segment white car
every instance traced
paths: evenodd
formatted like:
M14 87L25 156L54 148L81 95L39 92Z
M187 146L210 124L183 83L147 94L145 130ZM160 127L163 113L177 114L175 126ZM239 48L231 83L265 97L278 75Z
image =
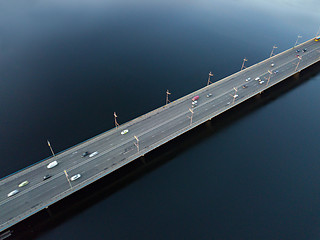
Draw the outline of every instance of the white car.
M128 133L128 129L126 129L122 131L121 134L122 135L126 135L124 134Z
M232 97L237 98L239 96L236 94Z
M93 157L97 155L99 153L97 151L92 153L88 156L90 157Z
M73 176L69 179L72 181L74 181L81 177L81 175L79 174L77 174Z
M250 76L249 79L248 77L245 81L247 82L251 80Z
M258 77L254 79L257 81L261 79Z
M58 162L56 161L55 161L51 162L51 163L47 165L47 168L50 169L58 165Z
M10 197L18 193L20 191L18 190L14 190L7 195L9 197Z
M259 84L263 84L264 82L265 81L260 81Z

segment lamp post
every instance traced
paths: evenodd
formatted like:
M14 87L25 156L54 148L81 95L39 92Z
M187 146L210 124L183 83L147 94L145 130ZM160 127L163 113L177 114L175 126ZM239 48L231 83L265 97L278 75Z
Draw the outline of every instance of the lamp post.
M115 126L117 129L119 126L119 125L117 121L117 116L116 112L114 112L114 116Z
M71 189L72 187L71 182L70 181L66 170L64 170L65 175L70 186Z
M235 93L233 96L232 94L233 99L233 103L231 104L234 104L235 100L236 97L237 99L238 95L236 93L237 93L237 89L235 88L234 87Z
M271 58L273 56L274 52L274 51L277 47L274 45L269 58Z
M299 65L302 58L302 57L299 56L297 57L299 60L296 66L295 71L297 71Z
M210 77L214 77L213 76L212 72L209 72L208 83L207 81L207 86L212 83L210 79Z
M243 61L241 69L241 72L245 67L245 62L248 61L245 57L243 60Z
M191 116L189 117L188 115L188 117L190 120L190 127L192 125L193 115L194 114L193 110L189 108L190 113L191 111Z
M272 71L268 70L269 75L268 80L266 85L267 87L272 74Z
M48 139L47 142L47 143L50 149L53 156L54 158L55 156L55 155L50 143Z
M166 106L169 102L170 104L169 95L171 94L168 89L166 92Z
M297 39L295 43L294 48L296 46L299 40L299 38L303 38L301 37L303 36L299 35L298 34Z
M139 141L138 137L134 136L134 138L135 138L137 142L135 143L134 143L137 148L137 152L139 152Z

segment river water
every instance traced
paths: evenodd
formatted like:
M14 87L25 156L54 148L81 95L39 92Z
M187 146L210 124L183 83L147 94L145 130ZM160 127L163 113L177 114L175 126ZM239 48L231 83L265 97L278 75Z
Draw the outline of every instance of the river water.
M55 152L59 152L78 143L114 127L113 112L117 113L120 124L163 105L167 88L171 93L170 100L176 99L206 85L209 70L213 72L215 81L240 70L243 58L247 58L246 66L252 65L268 57L274 44L278 53L292 47L300 34L299 43L315 36L320 26L320 1L281 0L257 1L242 0L188 1L103 0L81 1L68 0L0 1L0 176L1 178L51 155L45 140L50 140ZM319 97L320 83L320 69L318 65L312 69L290 79L280 86L259 96L178 139L147 156L143 163L102 182L48 212L40 213L41 217L25 221L15 233L17 239L255 239L320 239L320 160L319 155L320 125ZM104 189L115 181L120 182Z

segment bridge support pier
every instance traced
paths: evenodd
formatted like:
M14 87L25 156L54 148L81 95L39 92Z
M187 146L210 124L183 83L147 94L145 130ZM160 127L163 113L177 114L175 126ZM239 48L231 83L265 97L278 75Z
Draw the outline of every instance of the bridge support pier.
M146 164L146 160L144 155L140 157L142 163L145 164Z
M48 206L45 208L49 216L52 217L53 215L51 209L50 210L49 206Z

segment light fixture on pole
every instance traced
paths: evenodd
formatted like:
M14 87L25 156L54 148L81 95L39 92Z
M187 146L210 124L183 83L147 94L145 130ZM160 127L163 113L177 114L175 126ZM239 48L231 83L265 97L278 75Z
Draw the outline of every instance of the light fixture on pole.
M169 102L170 104L169 95L171 94L168 89L166 92L166 106Z
M210 77L214 77L213 76L212 72L209 72L208 83L207 81L207 86L212 83L210 79Z
M234 104L235 100L238 96L236 93L237 93L237 89L235 88L233 88L235 91L234 95L230 95L233 97L233 103L231 104Z
M114 116L115 126L117 129L119 126L119 125L117 121L117 117L116 112L114 112Z
M294 48L296 46L299 40L299 38L303 38L301 37L303 36L299 35L298 34L297 39L295 43Z
M266 86L268 86L268 84L270 80L272 73L272 71L268 70L269 75Z
M50 143L48 139L47 142L47 143L50 149L53 156L54 158L55 156L55 155Z
M274 51L277 47L274 45L270 55L271 58L274 54Z
M298 56L297 57L299 60L296 66L295 71L297 71L299 65L302 58L303 57Z
M193 110L189 108L190 113L191 111L191 116L189 117L188 115L188 117L190 120L190 127L192 125L193 115L194 114Z
M71 189L72 187L71 182L70 181L66 170L64 170L65 175L70 186Z
M139 151L139 141L138 137L134 136L134 138L135 138L137 142L135 143L134 143L137 148L138 153Z
M248 61L245 57L243 60L243 61L241 69L241 72L245 67L246 69L245 65L245 62Z

